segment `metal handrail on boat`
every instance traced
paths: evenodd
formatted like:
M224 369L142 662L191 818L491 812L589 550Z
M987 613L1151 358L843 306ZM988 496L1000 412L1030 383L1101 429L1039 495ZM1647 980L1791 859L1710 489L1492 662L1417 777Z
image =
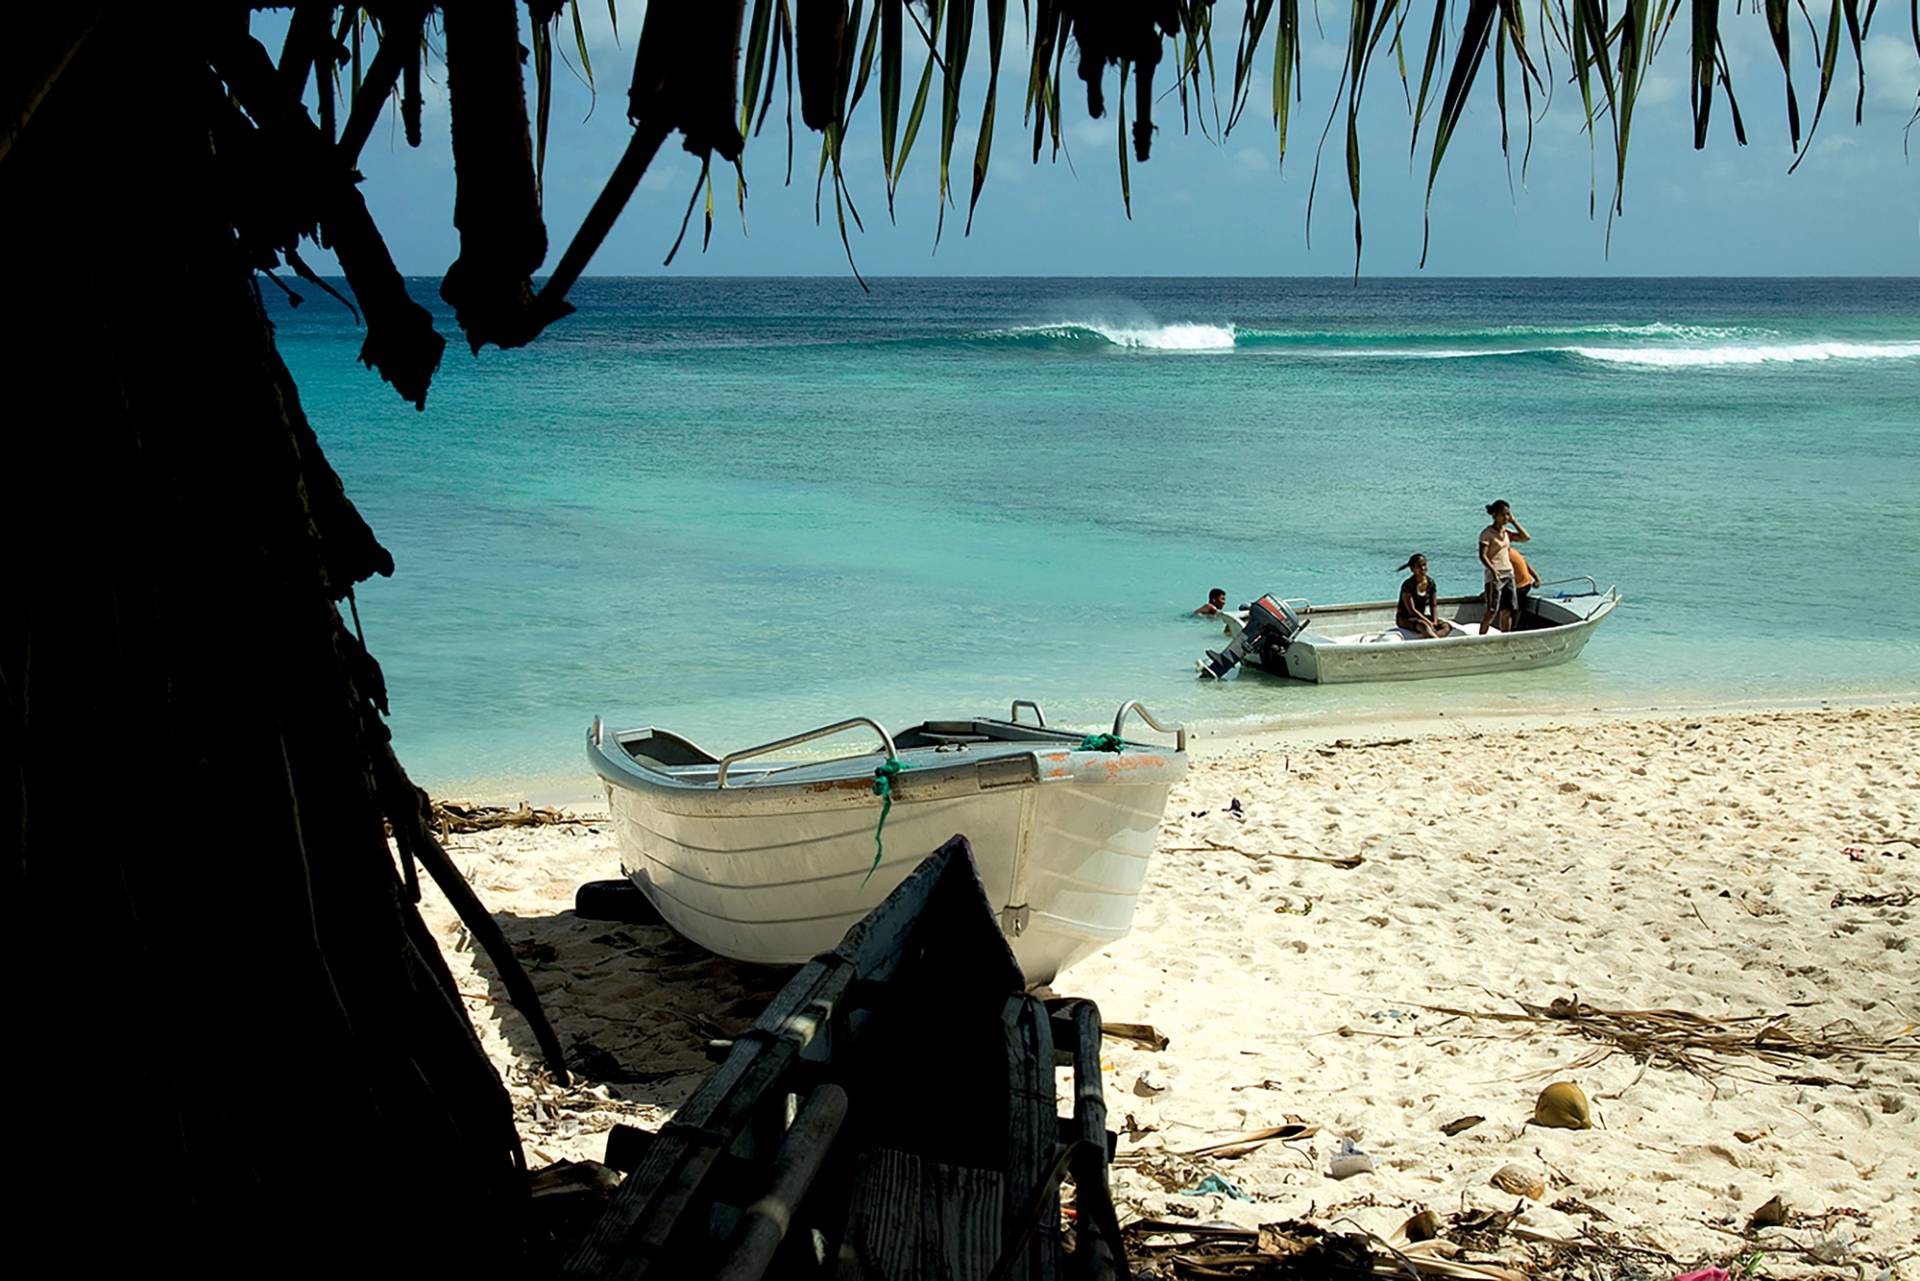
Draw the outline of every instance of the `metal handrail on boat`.
M1043 710L1036 701L1025 699L1015 699L1011 705L1009 719L1010 723L1021 724L1019 713L1022 708L1031 709L1035 716L1037 727L1046 728L1046 723Z
M716 780L716 788L725 789L729 769L735 762L832 735L847 729L863 725L872 728L880 738L887 758L894 758L897 754L892 736L877 721L864 717L854 717L778 740L730 753L720 759Z
M1113 722L1112 735L1116 738L1122 737L1123 724L1129 713L1135 713L1155 731L1176 734L1176 751L1185 752L1187 747L1187 731L1183 724L1164 724L1136 700L1130 700L1119 707Z
M1538 590L1553 586L1559 586L1570 583L1585 582L1590 588L1588 595L1597 595L1601 594L1597 581L1591 576L1582 575L1541 582L1534 585L1534 589Z

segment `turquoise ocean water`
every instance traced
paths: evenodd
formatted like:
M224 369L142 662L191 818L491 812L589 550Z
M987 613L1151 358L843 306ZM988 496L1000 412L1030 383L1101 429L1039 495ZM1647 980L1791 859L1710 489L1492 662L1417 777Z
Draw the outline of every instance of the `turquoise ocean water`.
M1039 699L1054 722L1094 725L1130 696L1187 722L1228 730L1387 714L1866 698L1920 689L1920 281L879 280L868 296L849 280L599 280L577 287L578 312L530 349L471 358L442 311L450 348L422 415L355 362L361 333L343 308L317 295L296 311L270 297L281 345L324 448L399 566L358 596L368 641L388 673L397 743L418 780L447 792L586 794L581 736L596 711L621 725L657 723L724 750L858 713L897 723ZM1426 551L1443 593L1477 590L1474 538L1496 497L1512 501L1544 578L1591 573L1626 601L1575 664L1510 677L1319 689L1261 677L1202 686L1191 664L1217 633L1185 614L1217 584L1237 603L1267 590L1324 601L1390 598L1408 552ZM436 281L414 281L415 296L437 304Z

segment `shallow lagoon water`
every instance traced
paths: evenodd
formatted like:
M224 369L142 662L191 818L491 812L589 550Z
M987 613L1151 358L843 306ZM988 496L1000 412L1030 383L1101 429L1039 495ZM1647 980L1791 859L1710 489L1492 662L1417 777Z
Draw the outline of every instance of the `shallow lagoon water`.
M1920 282L1890 281L878 280L869 296L848 280L598 280L575 290L576 313L529 350L469 355L443 310L449 353L422 415L356 363L361 333L345 310L317 296L295 312L269 298L305 406L348 491L395 554L399 572L360 589L359 614L387 674L401 756L426 786L451 792L584 791L581 734L597 711L622 725L660 723L722 750L858 713L897 723L1039 699L1054 722L1093 726L1132 696L1164 715L1216 730L1388 715L1876 697L1920 690ZM1268 590L1325 601L1390 598L1408 552L1424 551L1445 594L1477 589L1474 538L1493 497L1512 501L1544 578L1592 574L1626 600L1575 664L1507 677L1318 689L1259 676L1201 685L1191 665L1218 630L1184 614L1220 585L1236 603Z

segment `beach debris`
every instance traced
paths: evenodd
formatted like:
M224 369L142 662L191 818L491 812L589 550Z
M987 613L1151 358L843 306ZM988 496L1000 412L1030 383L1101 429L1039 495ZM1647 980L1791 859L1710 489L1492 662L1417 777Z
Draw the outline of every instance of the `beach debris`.
M1882 1036L1865 1032L1843 1019L1803 1033L1794 1026L1791 1014L1760 1014L1714 1019L1676 1009L1607 1009L1560 997L1545 1007L1519 1001L1522 1013L1430 1006L1418 1008L1458 1018L1514 1025L1523 1036L1526 1028L1551 1028L1601 1043L1597 1049L1571 1064L1576 1069L1589 1069L1621 1052L1640 1062L1675 1068L1706 1078L1731 1072L1731 1061L1754 1060L1773 1066L1794 1067L1810 1061L1880 1057L1920 1060L1920 1030L1910 1025ZM1814 1085L1855 1085L1850 1081L1816 1075L1746 1076L1742 1079Z
M1154 1097L1168 1091L1169 1083L1164 1075L1154 1069L1149 1068L1139 1072L1133 1086L1133 1093L1141 1097Z
M1360 856L1331 856L1267 850L1247 850L1232 844L1202 838L1204 843L1199 845L1169 846L1163 852L1168 853L1233 852L1258 860L1274 858L1325 864L1347 870L1360 866L1365 860Z
M1373 748L1402 746L1411 743L1412 739L1408 737L1360 741L1343 738L1334 740L1332 744L1314 749L1321 755L1331 757L1341 750L1361 750Z
M1673 1279L1675 1281L1729 1281L1729 1273L1723 1269L1713 1266L1681 1274Z
M1289 1142L1313 1137L1320 1131L1318 1126L1290 1116L1285 1124L1246 1133L1178 1153L1183 1156L1192 1157L1211 1154L1230 1159L1243 1155L1269 1142Z
M1611 1217L1597 1208L1574 1197L1566 1196L1551 1204L1550 1208L1562 1214L1581 1215L1607 1222L1611 1221Z
M1218 1174L1208 1174L1192 1188L1177 1194L1185 1196L1223 1195L1231 1199L1244 1201L1253 1199Z
M1768 1135L1769 1131L1765 1129L1751 1131L1743 1130L1737 1130L1733 1132L1736 1139L1744 1144L1751 1144Z
M1479 1115L1466 1115L1443 1124L1439 1127L1443 1134L1449 1136L1456 1135L1482 1123L1487 1118Z
M1370 1156L1356 1145L1351 1138L1343 1138L1339 1147L1332 1157L1328 1171L1329 1176L1337 1180L1342 1180L1359 1175L1374 1172L1374 1166Z
M1546 1188L1545 1178L1517 1164L1508 1164L1496 1171L1488 1180L1491 1185L1505 1192L1538 1201L1543 1198Z
M1787 1221L1787 1211L1782 1197L1776 1194L1754 1211L1750 1217L1745 1229L1751 1233L1763 1228L1784 1225Z
M1549 1128L1592 1129L1589 1103L1585 1094L1577 1084L1568 1080L1547 1085L1537 1098L1532 1119L1534 1124Z
M1307 916L1312 913L1314 902L1311 896L1303 896L1298 905L1290 896L1280 895L1277 899L1274 909L1275 914L1285 914Z
M1232 797L1230 801L1227 812L1236 818L1244 818L1244 810L1241 802L1238 797Z
M1430 1209L1424 1209L1407 1219L1400 1229L1400 1234L1412 1243L1435 1239L1440 1235L1442 1222L1438 1215Z
M523 801L513 808L435 800L431 804L429 816L432 828L442 836L510 828L557 825L584 825L590 821L556 808L546 807L534 808Z
M1910 905L1915 901L1916 895L1914 891L1900 891L1881 894L1852 894L1842 891L1835 894L1829 905L1834 908L1846 906L1878 907L1883 906L1902 907Z
M1157 1052L1166 1050L1170 1044L1170 1039L1149 1024L1105 1022L1103 1026L1103 1035L1110 1040L1115 1039L1129 1041L1151 1051Z

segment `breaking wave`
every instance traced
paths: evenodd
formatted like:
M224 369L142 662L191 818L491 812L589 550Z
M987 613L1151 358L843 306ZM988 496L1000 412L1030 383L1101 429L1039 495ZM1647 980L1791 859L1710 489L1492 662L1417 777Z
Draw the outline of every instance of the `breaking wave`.
M1573 354L1590 361L1667 368L1689 368L1848 360L1905 359L1920 357L1920 342L1865 342L1819 341L1787 344L1732 345L1686 348L1626 347L1574 347L1567 349Z
M1173 351L1213 351L1231 349L1236 345L1236 328L1232 324L1178 323L1155 325L1113 325L1097 322L1069 321L993 331L983 337L1112 345L1119 348Z
M1522 359L1576 361L1666 369L1714 368L1788 363L1920 358L1920 341L1784 340L1776 329L1666 323L1541 326L1516 325L1446 331L1373 332L1263 329L1213 322L1126 323L1086 320L1066 320L1052 323L996 329L962 336L962 341L1053 348L1079 347L1151 352L1289 351L1304 358L1384 360Z

